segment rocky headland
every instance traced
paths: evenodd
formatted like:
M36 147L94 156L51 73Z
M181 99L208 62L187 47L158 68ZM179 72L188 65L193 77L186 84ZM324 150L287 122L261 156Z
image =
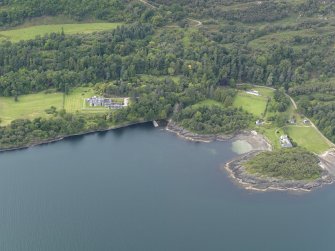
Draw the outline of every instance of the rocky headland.
M166 127L167 130L176 134L180 137L189 140L199 142L205 142L233 140L236 141L241 139L252 146L252 150L239 156L235 159L227 163L222 168L227 171L233 180L244 188L249 190L264 191L276 190L281 191L285 190L290 191L310 191L316 188L318 188L324 185L333 183L335 179L335 151L330 151L318 156L320 161L320 166L322 169L321 177L315 180L289 180L250 173L246 169L243 164L263 151L272 151L272 147L271 145L264 136L254 131L242 131L229 135L204 135L195 133L183 128L174 122L170 120Z

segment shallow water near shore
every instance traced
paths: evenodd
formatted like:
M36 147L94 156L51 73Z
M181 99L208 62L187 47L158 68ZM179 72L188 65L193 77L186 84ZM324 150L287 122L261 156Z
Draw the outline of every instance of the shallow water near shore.
M243 154L251 151L252 149L253 151L253 148L250 143L249 143L245 140L237 140L232 142L232 148L233 152L234 152L238 154Z
M61 250L70 251L112 250L123 251L172 250L176 251L195 250L273 251L318 250L332 250L335 245L335 221L333 215L335 204L335 185L330 185L309 193L268 192L264 193L247 191L235 184L221 168L224 163L238 156L233 150L233 141L205 143L197 143L181 139L174 134L146 124L112 131L71 138L47 145L38 146L24 150L0 153L0 250L9 251Z

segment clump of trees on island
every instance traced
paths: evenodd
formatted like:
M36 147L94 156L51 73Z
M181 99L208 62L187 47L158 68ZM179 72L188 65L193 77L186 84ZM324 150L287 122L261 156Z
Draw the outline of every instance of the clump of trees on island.
M313 154L303 149L299 148L294 148L292 149L283 149L271 152L264 152L259 154L255 157L244 164L248 172L252 173L266 176L271 177L294 180L309 180L316 179L321 177L322 170L319 164L319 159Z

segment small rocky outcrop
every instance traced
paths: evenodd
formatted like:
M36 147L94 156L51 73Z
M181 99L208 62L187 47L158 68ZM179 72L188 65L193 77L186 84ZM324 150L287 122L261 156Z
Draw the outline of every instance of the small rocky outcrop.
M312 181L306 180L287 180L278 178L266 177L266 176L248 173L243 165L246 162L261 152L262 151L254 151L241 156L225 165L225 169L230 173L231 177L235 180L246 189L261 191L276 190L308 191L318 188L326 184L330 184L334 182L334 177L329 173L327 169L321 169L323 170L321 178ZM322 166L322 162L321 160L320 166Z

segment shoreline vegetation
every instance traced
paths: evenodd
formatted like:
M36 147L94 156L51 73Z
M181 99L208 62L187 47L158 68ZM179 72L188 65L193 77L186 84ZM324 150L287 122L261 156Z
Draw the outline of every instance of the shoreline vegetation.
M332 184L335 180L335 153L331 150L317 156L320 161L319 166L322 168L321 177L314 180L289 180L280 178L268 177L264 175L255 174L251 173L246 170L245 163L249 161L259 154L265 152L269 152L274 149L265 136L254 131L242 130L232 134L224 134L210 135L194 133L180 126L176 123L170 120L165 127L166 131L174 133L179 137L186 140L198 142L209 143L213 141L222 141L220 142L231 140L238 141L242 141L251 145L252 149L245 153L239 153L239 156L226 164L221 168L227 171L232 180L245 189L257 191L268 191L272 190L283 191L298 191L307 192L327 184ZM111 126L104 129L92 130L75 134L65 135L50 139L32 142L24 146L10 148L4 149L0 149L0 153L11 151L26 149L34 146L48 144L60 141L64 139L79 136L100 132L104 132L141 124L149 123L151 121L139 121L135 122L127 123Z
M12 151L27 149L36 146L40 145L44 145L60 141L65 139L74 137L78 136L82 136L95 133L111 131L112 130L124 128L136 125L144 124L149 122L151 121L139 121L135 122L131 122L112 126L111 126L107 128L91 130L74 134L65 135L59 136L55 138L42 140L34 142L31 142L26 145L17 147L7 148L0 149L0 153Z
M241 131L231 135L203 135L191 132L170 121L167 126L167 130L176 134L180 137L191 141L204 142L233 140L244 140L252 146L252 150L239 156L233 160L225 164L222 169L227 171L232 180L245 189L256 191L269 191L273 190L280 191L294 191L307 192L327 184L332 184L335 180L335 154L333 151L329 151L317 156L321 170L321 174L319 178L307 180L290 180L278 177L269 177L255 173L251 173L246 170L245 163L246 163L261 153L273 150L271 145L264 136L254 131Z

